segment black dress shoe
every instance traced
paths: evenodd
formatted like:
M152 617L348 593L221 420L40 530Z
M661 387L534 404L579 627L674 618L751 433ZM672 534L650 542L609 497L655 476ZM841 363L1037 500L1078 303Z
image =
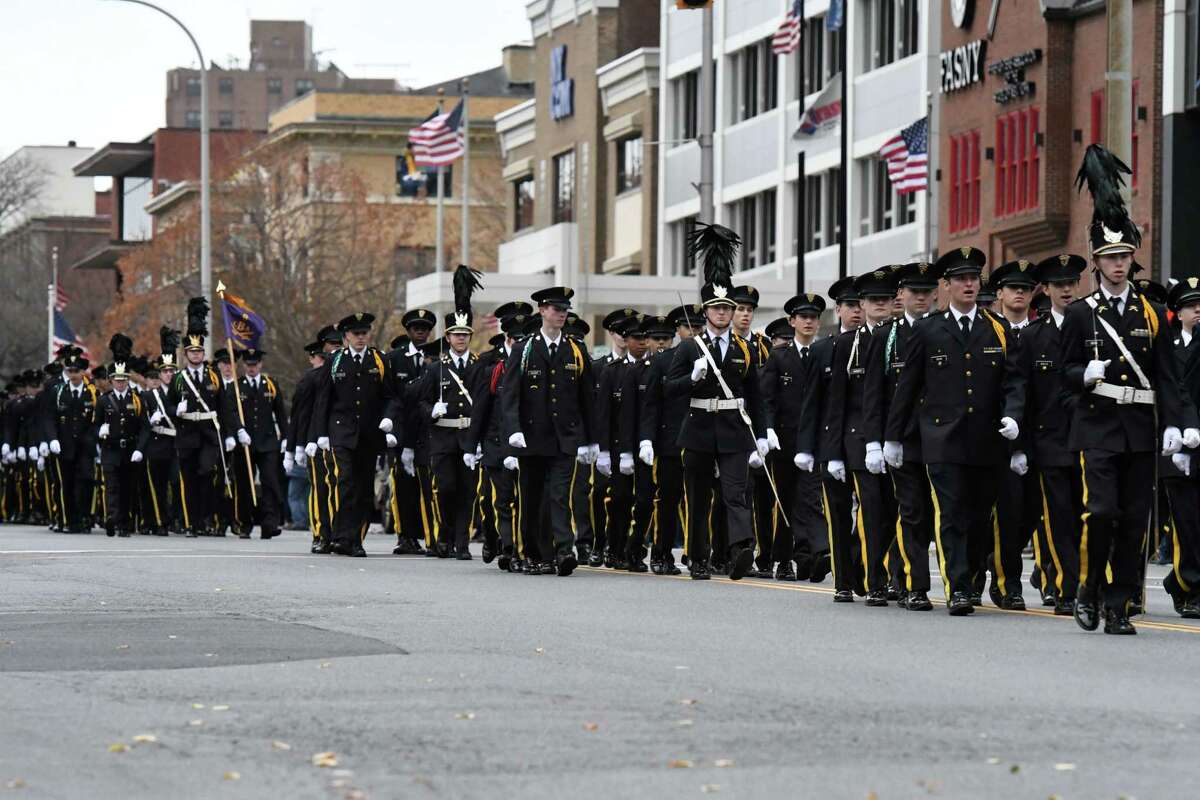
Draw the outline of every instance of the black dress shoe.
M865 603L868 607L887 607L889 604L888 595L885 590L872 590L867 595Z
M1059 616L1072 616L1074 612L1075 602L1074 598L1060 598L1054 602L1054 615Z
M854 595L852 591L843 589L835 591L833 598L833 602L838 603L854 603Z
M321 554L333 554L332 544L329 540L325 540L320 543L320 547L318 552Z
M526 563L523 559L513 558L508 570L513 573L523 573L526 569Z
M808 578L809 582L818 583L822 583L830 573L831 569L831 557L829 552L822 552L816 556L812 563L811 572Z
M794 573L795 580L800 581L809 580L812 574L813 563L812 560L805 558L788 563L794 563Z
M586 565L590 562L591 552L591 546L585 543L581 543L576 546L577 558L577 563L580 565Z
M120 538L129 538L132 534L127 530L119 531L116 535Z
M352 557L367 557L367 553L364 548L360 546L356 546L350 551L349 555Z
M527 559L524 563L524 574L532 576L540 575L540 563L531 559Z
M1178 613L1182 618L1189 619L1200 619L1200 598L1193 597L1182 603Z
M1044 607L1057 606L1057 601L1055 595L1052 591L1045 591L1041 593L1041 602Z
M681 575L681 569L672 561L665 561L663 567L663 574L668 575Z
M539 570L539 574L544 575L557 575L557 561L546 561L540 563Z
M330 552L334 554L348 556L351 554L351 550L350 546L341 541L330 543Z
M1073 614L1075 620L1080 627L1086 631L1095 631L1099 625L1099 614L1098 609L1095 603L1091 601L1086 601L1081 598L1077 598L1074 605Z
M711 570L708 562L700 560L696 560L689 564L690 576L692 580L709 580L711 577Z
M498 557L497 562L498 568L502 571L507 572L511 571L513 559L512 555L507 553L503 553Z
M754 577L762 579L772 579L774 575L773 563L765 566L757 565L754 571Z
M934 608L925 591L913 591L908 594L905 604L905 608L912 611L930 611Z
M952 616L964 616L974 614L974 604L972 601L972 596L964 592L953 592L948 604L948 613Z
M1137 633L1136 629L1129 619L1128 615L1120 611L1108 609L1106 609L1105 616L1104 633L1112 635L1134 635Z
M970 602L973 607L980 607L983 605L982 596L982 592L973 592L969 594L969 598Z
M265 530L261 531L260 536L261 539L269 539L274 538L280 535L281 531L278 529L271 530Z
M1127 607L1127 616L1138 616L1144 614L1144 605L1136 600L1131 600Z
M664 570L663 561L656 559L652 559L650 565L650 570L653 574L660 575L664 575Z
M793 582L797 580L797 576L793 569L792 561L784 561L779 563L774 576L775 580Z
M320 554L326 551L324 549L325 545L319 541L312 541L310 552L313 554Z
M896 587L892 586L888 586L886 590L886 598L888 601L897 602L901 599L901 591Z
M430 558L434 558L438 557L438 553L436 545L431 545L429 548L424 550L423 553L424 557Z
M455 558L461 561L466 561L473 560L473 557L468 548L464 548L457 551Z
M485 542L482 551L482 560L484 564L490 564L495 559L496 555L494 548L489 543Z
M559 559L557 566L557 576L564 577L571 575L576 568L578 564L575 554L568 554Z
M110 527L106 527L105 530L107 537L114 537L116 534L116 530ZM190 534L193 535L195 534Z
M451 557L451 550L449 544L440 543L436 545L436 556L443 559Z
M250 532L237 532L237 538L242 539L250 539L251 537Z
M1022 611L1026 611L1026 605L1022 595L1018 594L1011 594L1003 598L1001 607L1007 610Z
M629 571L633 573L644 573L648 572L648 568L645 562L639 559L630 561L629 566Z
M593 551L589 555L586 563L590 567L597 568L603 566L604 562L604 556L601 552Z
M1004 608L1004 597L1001 593L997 582L994 577L990 582L988 589L989 598L994 606L998 608Z
M736 581L745 577L749 572L753 564L753 551L747 547L734 547L731 551L729 575L730 580Z

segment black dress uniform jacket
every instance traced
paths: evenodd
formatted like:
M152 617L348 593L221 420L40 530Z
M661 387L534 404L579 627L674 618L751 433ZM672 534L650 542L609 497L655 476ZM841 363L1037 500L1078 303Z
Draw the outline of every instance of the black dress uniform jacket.
M1049 312L1028 325L1021 334L1019 360L1021 370L1026 377L1026 424L1022 433L1022 446L1032 464L1039 468L1078 466L1078 456L1072 453L1068 441L1072 415L1077 405L1077 398L1064 388L1061 355L1061 331Z
M826 462L834 457L826 453L821 433L833 370L833 362L838 343L838 334L815 340L810 350L810 355L800 381L804 391L797 434L796 453L811 453L817 463Z
M556 354L552 359L544 335L536 333L514 349L506 364L501 400L507 431L523 433L527 445L520 455L536 456L575 455L579 447L595 443L594 418L595 387L591 359L584 349L564 335L560 336Z
M222 398L222 414L227 435L235 435L238 428L244 428L251 439L250 447L255 453L280 452L281 438L286 436L287 420L283 402L276 384L269 376L259 374L257 389L249 376L241 376L238 380L238 390L241 396L242 417L239 418L237 396L230 385Z
M313 406L314 396L319 368L314 368L303 374L297 382L293 395L287 431L287 439L291 448L303 447L311 442L315 443L315 439L308 435Z
M200 380L191 379L192 387L184 377L191 378L190 367L185 365L179 369L168 393L167 409L178 431L175 442L177 450L190 450L205 447L221 447L221 435L213 421L208 419L194 420L177 417L176 412L179 403L184 400L188 401L187 413L203 413L205 405L209 411L219 414L222 382L216 371L206 365L199 368Z
M436 425L438 421L432 418L433 405L440 400L448 406L443 420L473 419L473 405L472 386L477 377L477 357L468 352L466 368L459 368L451 355L447 354L429 367L430 376L420 384L421 392L418 404L419 413L430 427L430 456L435 457L455 453L475 453L475 444L468 428L453 428Z
M876 442L883 443L888 411L894 401L900 378L906 366L905 356L914 327L904 316L877 327L870 338L866 359L865 395L869 400L864 409L863 425L865 442ZM923 463L919 426L915 415L910 418L901 438L905 462Z
M96 434L101 446L101 466L119 466L136 448L142 432L142 426L145 419L143 412L144 407L142 399L131 386L122 399L114 390L104 394L100 399L96 415ZM99 428L108 424L107 438L99 439Z
M680 430L689 410L687 395L668 396L665 391L665 379L678 347L671 347L651 357L646 377L646 389L643 394L645 402L639 422L638 442L650 440L657 454L679 456L680 452L679 440Z
M61 455L64 460L72 461L79 457L90 458L95 451L95 422L98 397L95 387L85 382L80 385L80 392L78 398L70 384L63 384L55 389L56 433L54 437L60 441Z
M737 410L712 412L689 407L681 427L678 444L683 449L711 453L749 452L755 448L755 439L764 438L766 428L755 356L746 340L731 331L726 354L722 360L719 346L709 336L707 329L702 335L734 398L742 398L754 431L749 429ZM711 365L703 378L694 384L690 378L695 360L704 354L695 339L687 339L677 347L666 381L666 395L673 397L682 396L692 399L727 399Z
M866 470L865 455L867 441L882 441L867 438L868 409L879 396L866 394L866 381L871 342L877 337L864 325L856 330L842 333L839 337L832 364L825 420L822 426L823 454L826 459L842 461L849 470Z
M402 438L398 417L399 406L393 394L394 385L382 354L375 347L366 347L360 363L356 363L351 348L343 348L329 355L325 366L319 370L314 399L314 406L309 435L311 441L328 436L332 447L355 449L364 446L377 454L385 449L385 435L377 426L385 416L393 420L393 435Z
M138 443L138 448L147 459L162 460L173 458L175 451L175 436L158 431L170 430L168 423L174 425L168 405L168 390L164 386L157 389L143 392L142 397L147 422L143 427ZM149 419L155 412L162 410L166 418L160 418L157 424L150 424Z

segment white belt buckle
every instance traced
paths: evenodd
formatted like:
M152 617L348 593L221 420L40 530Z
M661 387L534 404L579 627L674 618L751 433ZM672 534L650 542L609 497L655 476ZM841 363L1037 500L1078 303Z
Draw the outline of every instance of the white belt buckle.
M1117 404L1133 404L1135 400L1135 388L1126 386L1127 387L1121 387L1121 395L1117 400Z

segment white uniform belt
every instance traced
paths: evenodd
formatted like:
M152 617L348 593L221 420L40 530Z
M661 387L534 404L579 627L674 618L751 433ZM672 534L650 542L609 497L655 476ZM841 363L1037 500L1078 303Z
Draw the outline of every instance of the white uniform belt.
M470 427L471 420L470 417L461 417L457 418L440 418L434 421L435 426L440 427L458 429L466 429Z
M160 435L174 437L178 433L175 429L164 426L152 426L151 429L153 433Z
M191 421L199 421L214 420L218 417L215 411L208 411L204 412L186 412L179 416L183 419Z
M1133 404L1155 404L1155 392L1151 390L1136 389L1135 387L1122 387L1101 382L1097 384L1091 391L1097 395L1115 400L1118 405Z
M691 399L689 404L691 408L712 412L730 410L736 410L743 407L743 398L722 399L718 398L712 398L710 399Z

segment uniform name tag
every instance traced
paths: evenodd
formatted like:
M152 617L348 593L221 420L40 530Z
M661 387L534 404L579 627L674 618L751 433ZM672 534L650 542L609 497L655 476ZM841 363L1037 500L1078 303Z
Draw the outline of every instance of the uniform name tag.
M999 347L984 347L982 351L984 355L999 354L1003 352L1003 348Z
M1053 367L1055 362L1051 360L1035 360L1034 365L1044 369Z
M1084 341L1085 347L1089 347L1094 348L1099 347L1104 344L1104 340L1100 339L1085 339Z
M577 371L581 370L581 366L573 362L572 362L565 365L565 368L570 371Z
M744 364L745 360L739 357L735 357L730 359L730 363L739 364Z
M847 374L850 376L861 376L865 374L865 368L859 367L849 368Z
M930 359L932 363L939 367L944 366L948 361L948 355L931 355Z
M542 371L540 368L529 368L526 373L530 378L535 379L541 377Z
M905 367L905 361L899 360L901 361L893 361L891 365L893 369L894 368L899 369Z
M1134 329L1130 331L1130 335L1136 337L1146 338L1150 338L1151 332L1147 329Z

